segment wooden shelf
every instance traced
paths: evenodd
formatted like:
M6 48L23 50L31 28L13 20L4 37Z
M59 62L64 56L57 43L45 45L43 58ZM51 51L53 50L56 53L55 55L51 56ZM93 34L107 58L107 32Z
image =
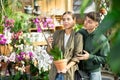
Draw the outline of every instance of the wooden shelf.
M60 30L64 29L63 25L58 25L60 26L56 26L55 29L56 30Z
M32 42L32 45L35 46L46 45L47 45L47 42L46 41L43 41L39 42Z
M55 28L48 28L50 29L46 28L41 29L44 31L49 30L52 32L56 31L55 30ZM37 32L37 28L31 28L30 27L29 32Z
M63 15L51 15L52 18L56 20L59 24L61 24L62 16Z
M62 25L58 25L60 26L56 26L55 28L49 28L51 29L45 28L41 30L45 31L51 31L52 33L56 30L59 30L64 29ZM39 42L32 42L32 45L35 46L42 46L47 45L47 42L46 41L43 41ZM29 32L37 32L37 28L31 28L30 27Z

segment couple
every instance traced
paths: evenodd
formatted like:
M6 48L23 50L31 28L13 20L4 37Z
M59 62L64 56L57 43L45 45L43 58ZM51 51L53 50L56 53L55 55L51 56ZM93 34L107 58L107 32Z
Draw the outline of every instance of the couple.
M68 62L66 68L62 71L60 72L65 73L64 76L65 79L63 80L74 80L74 73L77 68L78 70L78 65L79 67L79 69L83 69L89 73L90 80L101 80L101 73L100 69L101 65L102 64L106 62L106 57L109 50L109 46L108 42L104 43L104 44L94 55L93 52L96 48L96 45L99 45L103 43L107 38L103 35L102 35L97 39L99 40L94 40L94 38L96 34L96 28L98 27L100 19L100 15L99 14L95 12L91 12L86 15L84 23L84 28L80 30L76 33L75 33L73 29L75 22L75 18L73 14L70 12L68 11L64 13L62 17L63 21L64 30L60 30L56 31L53 35L53 37L49 37L48 40L49 43L53 48L56 44L63 52L64 58L68 60ZM55 80L55 77L57 73L57 71L54 65L55 64L52 64L49 76L49 80ZM84 67L81 67L81 63L80 64L79 61L81 62L82 60L82 64L84 64ZM50 49L48 46L47 48L48 54L50 50ZM98 44L94 45L94 43L95 42Z

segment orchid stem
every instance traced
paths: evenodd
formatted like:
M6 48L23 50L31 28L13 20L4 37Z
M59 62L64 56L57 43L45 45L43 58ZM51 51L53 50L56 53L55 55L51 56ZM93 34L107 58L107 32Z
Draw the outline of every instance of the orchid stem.
M51 50L52 48L52 47L49 43L45 35L43 30L41 29L43 35L47 43L50 48ZM50 35L51 35L51 34L50 33Z

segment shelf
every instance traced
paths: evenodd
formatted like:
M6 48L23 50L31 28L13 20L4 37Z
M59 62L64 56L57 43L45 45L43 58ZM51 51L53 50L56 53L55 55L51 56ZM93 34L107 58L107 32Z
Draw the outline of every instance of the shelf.
M46 28L41 29L44 31L49 30L52 32L56 31L55 30L55 28L48 28L50 29ZM29 32L37 32L37 28L31 28L30 27Z
M61 23L62 17L62 15L52 15L51 17L60 23Z
M60 30L64 29L63 25L58 25L60 26L56 26L55 29L56 30Z
M56 28L51 28L49 29L47 28L41 29L45 32L50 31L50 33L52 33L56 30L59 30L64 29L63 26L64 25L60 25L58 26L54 27ZM44 39L43 41L37 42L32 42L32 45L35 46L42 46L47 45L47 43ZM31 32L37 32L37 28L31 28L30 27L29 32L33 33Z
M46 41L43 41L39 42L32 42L32 45L35 46L46 45L47 45L47 42Z

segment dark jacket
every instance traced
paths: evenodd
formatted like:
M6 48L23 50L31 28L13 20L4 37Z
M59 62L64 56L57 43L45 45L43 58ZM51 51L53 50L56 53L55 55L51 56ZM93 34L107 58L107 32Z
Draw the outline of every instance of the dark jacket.
M90 53L90 55L89 59L85 61L80 61L83 62L79 64L80 69L83 69L89 72L99 71L102 64L106 63L106 58L108 54L109 50L110 52L110 47L107 39L104 35L98 36L96 36L96 31L93 32L89 34L87 31L88 30L82 29L77 32L81 33L83 36L83 40L84 38L83 42L84 40L83 49Z

